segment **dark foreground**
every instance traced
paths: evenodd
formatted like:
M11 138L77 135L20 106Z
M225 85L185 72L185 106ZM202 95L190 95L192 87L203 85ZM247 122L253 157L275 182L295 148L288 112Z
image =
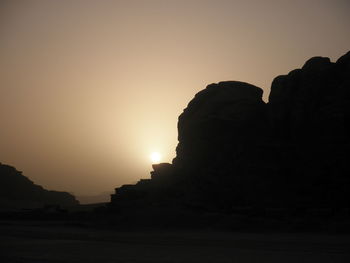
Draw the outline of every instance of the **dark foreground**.
M36 222L17 223L13 222L0 222L0 248L1 262L33 262L37 263L46 262L162 262L277 262L350 262L350 235L302 233L246 233L202 231L155 231L147 230L126 232L122 231L71 226L65 226L61 224Z

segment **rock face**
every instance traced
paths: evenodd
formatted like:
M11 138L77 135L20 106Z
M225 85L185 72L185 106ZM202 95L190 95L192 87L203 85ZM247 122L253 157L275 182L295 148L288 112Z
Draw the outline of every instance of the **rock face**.
M37 207L41 207L45 205L52 205L71 206L79 204L79 203L74 196L66 192L51 191L47 190L40 186L35 184L26 177L22 175L22 172L18 171L12 166L6 165L0 163L0 196L1 204L7 206L12 205L18 208L24 207L28 208Z
M179 143L177 147L177 156L174 162L186 166L195 164L206 165L217 158L228 159L223 155L230 154L232 146L247 138L254 140L265 132L266 114L266 106L262 99L263 90L247 83L229 81L231 82L221 82L217 84L211 84L205 89L198 93L179 117L178 126L178 137Z
M230 212L235 207L249 206L253 207L293 209L314 208L350 208L350 168L348 164L350 153L350 51L333 64L328 58L316 57L309 59L302 68L291 71L288 75L278 76L273 80L268 104L262 101L262 89L246 83L231 81L212 84L195 95L179 118L177 155L172 164L161 164L153 166L152 178L142 183L119 188L112 197L111 208L131 205L130 200L134 197L132 205L149 206L159 202L209 210Z
M276 77L272 83L268 106L270 121L272 127L271 132L274 137L274 141L278 147L279 156L275 155L276 172L285 178L285 185L288 186L285 199L289 199L289 205L308 206L349 207L350 196L348 191L350 184L350 168L348 164L350 149L349 139L350 111L350 53L347 53L335 63L330 62L329 58L315 57L307 61L301 69L293 70L287 75Z
M204 90L199 92L180 116L178 123L178 138L177 155L173 162L178 174L185 183L187 189L184 194L186 203L195 206L204 206L226 208L236 204L241 205L246 201L241 196L242 186L257 177L260 172L259 167L262 160L259 156L268 130L266 124L268 122L266 105L262 100L263 91L259 88L246 83L230 81L210 85ZM250 195L251 187L244 189L246 196ZM238 189L238 181L242 181Z

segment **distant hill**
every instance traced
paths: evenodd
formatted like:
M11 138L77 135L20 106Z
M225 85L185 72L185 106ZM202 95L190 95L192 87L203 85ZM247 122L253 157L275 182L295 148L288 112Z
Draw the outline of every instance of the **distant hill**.
M79 204L73 195L66 192L52 191L47 190L40 186L35 184L14 167L0 163L0 208L5 209L10 209L44 207L42 206L48 205L73 206Z
M76 198L79 200L80 204L91 204L102 203L106 203L110 201L111 195L114 192L110 191L111 192L107 191L109 192L105 192L95 195L87 195L77 196Z

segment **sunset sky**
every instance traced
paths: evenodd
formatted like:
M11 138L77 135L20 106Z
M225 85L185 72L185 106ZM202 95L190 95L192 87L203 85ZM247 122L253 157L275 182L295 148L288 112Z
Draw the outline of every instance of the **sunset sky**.
M177 118L195 94L208 84L225 80L238 80L248 82L264 89L266 102L273 77L302 66L309 57L320 55L329 57L334 61L350 49L350 1L344 0L269 0L263 1L235 0L138 0L114 1L40 0L0 0L0 162L13 165L33 181L51 190L67 191L77 195L93 195L107 191L126 183L134 183L141 178L148 178L151 167L150 155L154 152L160 152L162 162L170 162L175 156L175 148L177 144Z

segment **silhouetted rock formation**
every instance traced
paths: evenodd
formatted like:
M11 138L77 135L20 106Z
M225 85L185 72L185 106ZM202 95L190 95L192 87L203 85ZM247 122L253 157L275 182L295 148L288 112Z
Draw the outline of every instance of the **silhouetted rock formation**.
M301 211L307 209L348 209L350 202L350 167L348 163L350 154L349 140L350 132L350 51L333 64L328 58L316 57L309 59L302 68L291 71L288 75L276 77L272 83L268 104L262 101L262 89L246 83L230 81L213 84L196 94L179 118L177 155L172 164L153 165L154 171L151 179L116 189L116 194L112 196L111 207L118 208L163 205L188 207L205 210L231 212L243 207L285 209L291 211Z
M284 181L286 200L292 205L305 206L332 207L332 208L349 207L350 196L349 192L350 180L349 153L350 97L350 53L347 53L335 63L330 62L329 58L315 57L307 61L301 69L293 70L289 74L275 78L272 84L269 100L269 114L272 127L271 131L274 137L274 142L278 147L273 160L276 171Z
M6 206L6 208L11 208L12 205L17 208L26 207L24 208L41 207L47 205L52 205L71 206L79 204L79 203L74 196L66 192L51 191L47 190L40 186L35 184L30 180L26 177L22 175L22 172L18 171L12 166L6 165L0 163L0 202L1 206Z

